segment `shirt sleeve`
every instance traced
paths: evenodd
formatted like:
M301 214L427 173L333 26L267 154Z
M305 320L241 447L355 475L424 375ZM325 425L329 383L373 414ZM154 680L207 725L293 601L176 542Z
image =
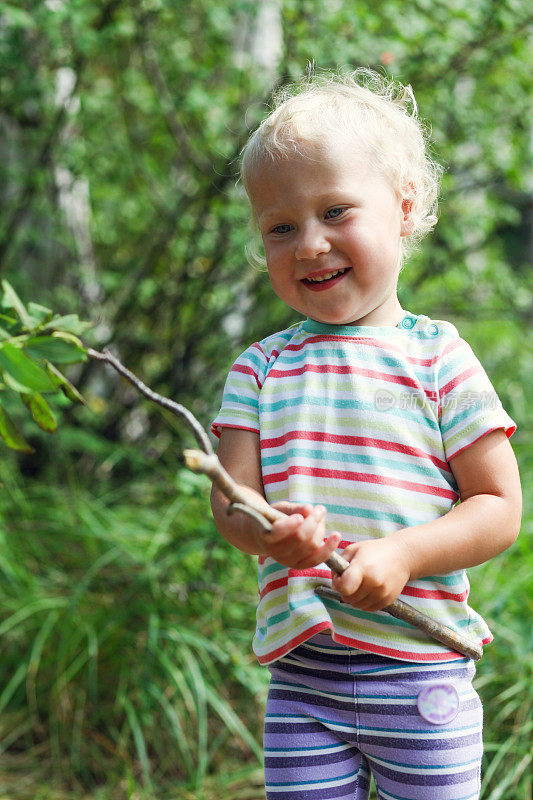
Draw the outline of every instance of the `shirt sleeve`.
M500 400L484 369L466 341L458 338L447 345L439 361L438 374L439 422L447 461L491 431L502 428L509 438L516 430L516 424L503 408Z
M268 363L266 356L259 343L255 343L237 358L228 375L224 388L221 408L211 426L211 430L215 436L220 437L222 427L230 427L259 432L259 394L263 384Z

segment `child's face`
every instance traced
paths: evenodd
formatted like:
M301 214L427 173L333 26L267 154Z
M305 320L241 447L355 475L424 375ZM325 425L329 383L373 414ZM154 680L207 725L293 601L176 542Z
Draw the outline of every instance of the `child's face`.
M310 157L296 154L273 162L266 160L255 168L249 180L250 200L262 235L270 279L276 294L293 309L320 322L335 324L394 325L401 319L401 308L396 293L400 261L400 238L409 231L401 200L387 181L369 166L367 158L352 145L336 141L328 144L327 153Z

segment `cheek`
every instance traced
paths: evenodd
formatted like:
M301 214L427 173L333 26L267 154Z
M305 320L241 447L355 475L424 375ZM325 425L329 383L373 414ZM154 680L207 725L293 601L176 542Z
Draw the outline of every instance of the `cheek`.
M345 248L347 255L351 256L351 260L357 265L358 271L365 275L374 269L376 261L379 257L380 248L377 247L375 239L364 230L359 230L357 235L353 235L347 240Z
M277 294L287 291L287 283L286 272L280 264L279 261L273 261L267 257L267 266L269 277L272 287Z
M279 245L272 246L272 244L265 246L265 254L268 271L272 282L278 282L286 280L289 274L289 262L287 254Z
M368 269L372 265L378 270L390 268L391 262L395 261L400 248L400 228L391 220L387 226L382 225L370 226L360 230L358 236L352 238L352 252L357 253Z

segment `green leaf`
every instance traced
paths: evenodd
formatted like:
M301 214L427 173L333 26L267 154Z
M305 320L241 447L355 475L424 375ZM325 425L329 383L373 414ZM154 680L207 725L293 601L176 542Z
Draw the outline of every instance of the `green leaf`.
M53 311L50 309L34 302L28 302L28 309L32 317L36 319L40 325L46 321L49 321L53 315Z
M3 407L0 404L0 436L8 446L12 449L30 453L34 451L32 447L26 442Z
M80 320L77 314L69 314L62 316L57 316L51 319L43 328L43 330L51 329L55 331L60 331L80 335L93 326L94 323Z
M54 415L45 399L38 393L22 393L21 398L29 410L34 420L43 431L50 433L54 433L57 429L57 422Z
M24 345L25 351L34 358L47 360L58 363L67 364L78 363L87 359L86 350L79 339L71 334L62 332L56 332L50 335L31 337L27 339Z
M60 389L69 400L86 405L85 399L71 382L51 363L47 361L45 363L45 367L56 387Z
M0 346L0 366L4 373L4 378L10 386L18 391L27 392L56 392L56 387L49 375L22 350L7 342L2 342Z
M3 301L6 306L12 308L16 313L26 328L31 330L33 328L38 324L37 320L30 315L22 302L9 282L5 278L2 282L2 286L4 293Z

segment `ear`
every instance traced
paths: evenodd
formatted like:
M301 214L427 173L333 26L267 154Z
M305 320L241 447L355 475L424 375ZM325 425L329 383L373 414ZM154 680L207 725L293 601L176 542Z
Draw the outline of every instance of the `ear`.
M414 221L411 215L412 207L412 200L408 199L403 199L401 208L403 216L401 223L401 236L406 236L411 234L414 228Z
M406 236L412 234L414 227L414 221L412 217L413 198L416 194L416 188L413 182L409 181L404 187L403 197L401 207L402 211L401 236Z

